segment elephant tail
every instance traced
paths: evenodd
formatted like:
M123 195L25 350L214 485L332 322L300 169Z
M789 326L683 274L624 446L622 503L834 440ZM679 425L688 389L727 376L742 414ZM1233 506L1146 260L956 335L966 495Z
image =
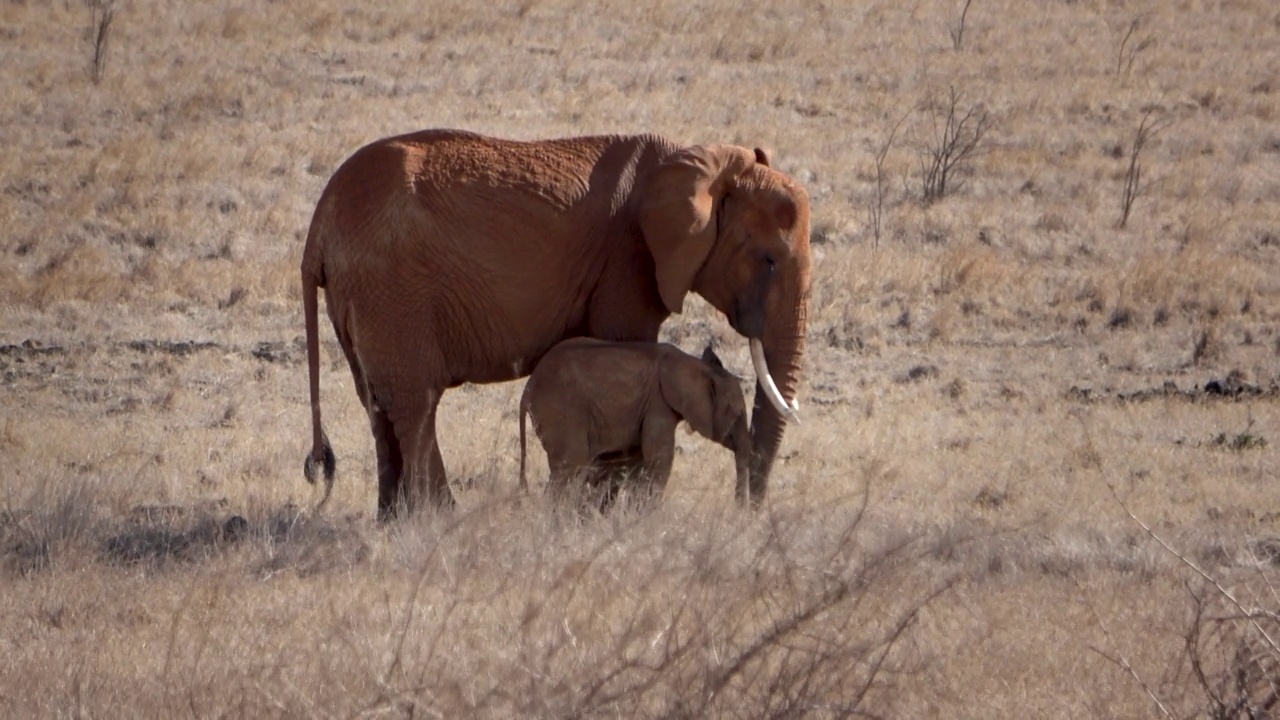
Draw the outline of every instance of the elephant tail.
M336 466L336 460L329 441L323 429L321 418L319 378L318 293L323 283L323 269L320 263L310 262L314 237L309 239L302 271L302 282L305 323L313 438L313 447L304 462L304 475L308 483L314 484L316 479L316 465L320 464L323 468L325 486L324 495L317 508L322 507L328 500L332 490Z
M526 459L527 451L526 428L526 416L528 413L530 398L529 386L526 382L526 387L521 397L519 415L520 470L520 489L527 494L528 488L526 473Z

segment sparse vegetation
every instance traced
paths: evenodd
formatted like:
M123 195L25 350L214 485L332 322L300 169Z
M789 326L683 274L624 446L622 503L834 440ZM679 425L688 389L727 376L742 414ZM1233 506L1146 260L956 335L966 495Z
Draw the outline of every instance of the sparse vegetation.
M15 716L763 717L1160 717L1153 694L1173 717L1273 714L1280 515L1274 478L1280 476L1280 181L1275 176L1280 83L1265 62L1276 37L1268 2L1153 4L1136 27L1131 4L981 2L956 53L942 29L961 7L878 3L834 12L818 3L623 3L264 3L232 3L116 7L96 92L85 75L94 50L87 3L0 3L0 145L0 644L0 715ZM679 433L677 465L661 508L578 520L515 490L519 382L454 388L441 404L440 435L461 508L380 528L373 520L375 452L340 349L325 326L321 355L326 417L341 473L323 512L299 467L309 443L297 265L307 222L328 176L347 155L373 138L433 125L525 138L654 131L682 141L770 146L776 164L809 188L816 238L802 424L788 428L764 513L734 508L731 459L697 437ZM720 314L693 296L661 336L696 352L712 339L729 368L748 375L748 351ZM952 121L988 112L991 131L924 203L927 152L954 98ZM1133 131L1148 118L1131 214L1116 233ZM1118 509L1109 483L1176 554ZM889 125L911 101L929 96L935 115L917 107L896 134ZM534 484L546 465L536 447L530 457Z
M1237 451L1265 448L1268 444L1266 438L1253 431L1254 422L1251 417L1245 430L1237 433L1218 432L1210 441L1211 446Z
M107 52L117 11L117 6L115 0L87 0L87 5L90 11L91 22L89 31L92 49L91 70L91 79L95 85L100 83L106 68Z
M907 113L900 117L890 130L884 141L880 146L874 157L875 186L873 198L869 206L869 216L872 232L874 247L878 248L881 240L884 224L884 212L889 179L886 170L886 159L899 130L911 113Z
M1142 15L1132 19L1128 24L1119 44L1115 72L1116 76L1122 78L1128 78L1131 73L1137 57L1156 43L1154 35L1147 34L1137 38L1133 37L1140 29L1142 21Z
M1183 639L1184 643L1168 688L1155 688L1141 677L1135 668L1123 657L1110 658L1141 686L1164 717L1175 717L1172 707L1187 706L1196 716L1223 720L1241 718L1269 718L1280 705L1280 598L1267 572L1259 572L1246 587L1251 596L1246 600L1224 585L1220 577L1207 571L1184 552L1174 547L1129 509L1116 495L1119 505L1144 532L1194 576L1197 587L1187 584L1190 603L1190 618ZM1260 559L1263 567L1276 564L1268 555Z
M1201 695L1200 710L1204 717L1216 719L1271 718L1280 707L1280 647L1276 640L1280 635L1280 606L1271 587L1271 596L1264 601L1267 605L1246 607L1239 606L1209 582L1203 590L1189 591L1192 609L1185 636L1185 658L1194 687Z
M948 31L952 41L953 48L956 52L962 49L966 18L973 0L965 0L964 4L958 17L954 24L948 27Z
M982 104L964 106L962 93L952 86L945 97L931 96L922 103L922 112L926 113L929 136L920 147L919 156L922 196L926 203L938 200L959 185L958 173L982 151L984 142L994 122Z
M1119 229L1124 229L1128 222L1133 204L1139 196L1148 190L1151 181L1143 182L1143 166L1142 153L1147 145L1164 127L1163 123L1154 115L1155 109L1150 107L1142 116L1127 155L1128 163L1123 176L1123 186L1121 198L1121 214L1115 226Z

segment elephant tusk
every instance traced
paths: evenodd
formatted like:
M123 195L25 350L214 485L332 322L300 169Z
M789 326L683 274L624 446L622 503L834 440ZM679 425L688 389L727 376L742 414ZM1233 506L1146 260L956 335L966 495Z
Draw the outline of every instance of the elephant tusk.
M773 406L789 421L798 422L797 412L799 403L790 403L783 397L771 376L764 355L763 346L760 340L752 338L750 342L750 350L754 368L760 385Z

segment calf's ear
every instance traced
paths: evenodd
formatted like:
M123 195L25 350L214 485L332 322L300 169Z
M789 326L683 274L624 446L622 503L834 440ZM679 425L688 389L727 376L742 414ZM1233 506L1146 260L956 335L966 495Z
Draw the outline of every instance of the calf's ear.
M689 357L685 363L678 358L660 360L659 369L659 386L664 402L696 432L708 438L714 438L715 386L708 373Z
M716 354L709 343L705 348L701 357L703 362L718 370L726 370L722 362Z

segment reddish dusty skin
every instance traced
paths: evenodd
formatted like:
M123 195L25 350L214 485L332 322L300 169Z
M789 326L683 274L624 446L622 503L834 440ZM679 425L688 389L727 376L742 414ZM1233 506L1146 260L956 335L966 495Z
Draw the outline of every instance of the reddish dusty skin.
M318 202L301 261L314 438L307 464L309 478L320 461L331 482L332 457L319 417L317 291L323 288L329 315L370 420L378 458L380 518L394 515L401 502L410 510L426 502L447 506L453 504L436 438L436 409L443 391L465 382L495 382L526 376L545 352L562 339L578 337L654 342L663 319L680 309L689 290L704 296L743 336L762 340L770 370L785 399L794 399L801 366L810 270L808 198L799 184L771 167L764 151L724 145L682 147L655 136L588 137L519 143L450 130L432 130L376 141L353 154L333 175ZM786 421L756 387L749 500L761 502Z

